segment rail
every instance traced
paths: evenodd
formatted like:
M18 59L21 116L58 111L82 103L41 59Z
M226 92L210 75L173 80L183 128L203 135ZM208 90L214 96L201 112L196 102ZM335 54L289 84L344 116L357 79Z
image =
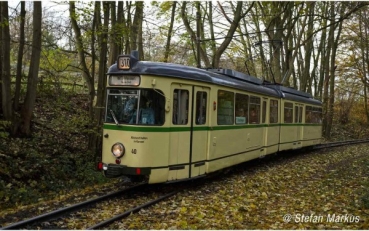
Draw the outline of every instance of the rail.
M147 183L144 183L120 190L119 191L104 195L100 197L95 198L79 203L63 208L56 210L28 219L18 222L12 224L4 227L1 227L0 230L20 229L32 224L39 223L50 220L55 219L67 213L71 213L84 208L92 205L107 199L113 198L119 196L123 193L125 193L144 186L148 184Z
M150 201L144 204L128 210L118 215L106 220L88 228L86 229L88 230L92 230L100 228L108 225L118 220L126 217L133 213L137 213L138 212L142 209L158 203L159 202L176 194L179 191L173 191L173 192L166 194L156 199Z
M312 148L314 149L318 149L329 148L342 146L347 145L351 145L356 144L369 142L369 139L361 139L359 140L355 140L339 141L327 143L317 145Z

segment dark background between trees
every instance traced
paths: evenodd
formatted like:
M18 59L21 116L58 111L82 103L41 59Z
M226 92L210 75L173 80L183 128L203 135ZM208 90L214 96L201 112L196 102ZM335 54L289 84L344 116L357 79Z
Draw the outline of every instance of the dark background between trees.
M369 118L368 100L369 38L368 2L217 2L138 2L59 2L65 8L52 8L43 2L21 2L14 6L5 1L0 3L1 96L0 119L0 141L4 143L0 155L3 159L18 158L24 162L24 154L35 161L41 152L63 156L69 171L75 173L74 168L87 166L72 153L83 152L82 158L90 161L101 152L101 130L103 119L106 72L108 67L114 63L119 54L126 54L138 49L141 60L171 62L196 66L200 57L202 67L232 68L269 81L274 81L310 93L316 98L323 101L323 136L329 140L334 132L334 123L352 130L355 139L363 137ZM9 180L2 184L8 185L13 175L8 173ZM46 140L50 141L49 145L38 145ZM52 143L57 138L66 139L57 143ZM80 173L82 178L91 173ZM53 146L62 145L62 150ZM200 42L199 54L196 46ZM25 146L16 149L17 144ZM30 177L28 184L34 184ZM43 174L42 170L34 175ZM2 174L7 175L4 169Z

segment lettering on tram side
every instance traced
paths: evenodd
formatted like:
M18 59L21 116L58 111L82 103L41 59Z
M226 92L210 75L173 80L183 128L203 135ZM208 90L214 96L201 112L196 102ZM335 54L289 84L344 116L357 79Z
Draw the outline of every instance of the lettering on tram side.
M131 139L135 141L132 142L137 143L144 143L145 141L146 139L147 141L148 137L140 136L141 137L131 136Z

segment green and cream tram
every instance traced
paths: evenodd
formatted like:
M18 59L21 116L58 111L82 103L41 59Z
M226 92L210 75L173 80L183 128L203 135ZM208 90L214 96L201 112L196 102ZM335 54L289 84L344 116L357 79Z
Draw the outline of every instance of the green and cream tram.
M212 172L243 162L283 150L300 148L321 143L321 102L312 98L309 94L285 87L265 83L261 80L239 72L227 69L202 69L175 64L141 61L134 55L123 55L119 57L117 63L111 66L107 74L107 94L103 140L102 159L98 167L108 177L126 176L146 180L150 183L168 182L200 177Z

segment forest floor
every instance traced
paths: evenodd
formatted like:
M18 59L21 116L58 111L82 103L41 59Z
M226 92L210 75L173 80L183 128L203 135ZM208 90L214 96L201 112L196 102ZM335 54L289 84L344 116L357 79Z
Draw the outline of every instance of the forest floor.
M363 144L345 148L338 148L331 152L310 155L300 154L295 157L247 170L241 167L213 184L208 184L198 191L191 191L177 195L171 202L172 209L163 209L160 205L152 207L149 214L141 213L131 217L115 229L267 229L291 229L310 228L315 229L330 228L369 229L368 221L362 219L369 214L368 169L369 164L368 145ZM87 121L87 95L49 94L38 97L32 127L34 135L30 138L16 138L0 137L0 218L4 218L21 210L37 210L41 213L63 201L74 203L107 191L114 190L114 186L119 180L109 180L104 178L101 173L95 171L94 155L87 150L88 136L91 132ZM346 215L351 214L351 218L361 217L359 222L283 222L283 215L295 216L322 216L327 219L328 214ZM331 140L347 140L365 137L368 130L352 124L337 125L333 127ZM173 214L167 220L153 219L154 215L160 218L167 214ZM202 203L209 200L216 203Z
M352 229L369 229L369 144L361 144L359 145L337 148L316 152L295 153L274 157L272 161L257 160L252 165L248 163L238 166L229 174L200 186L196 189L178 193L175 197L153 206L112 225L108 229L189 229L193 230L222 229L230 230L237 229L279 229Z

